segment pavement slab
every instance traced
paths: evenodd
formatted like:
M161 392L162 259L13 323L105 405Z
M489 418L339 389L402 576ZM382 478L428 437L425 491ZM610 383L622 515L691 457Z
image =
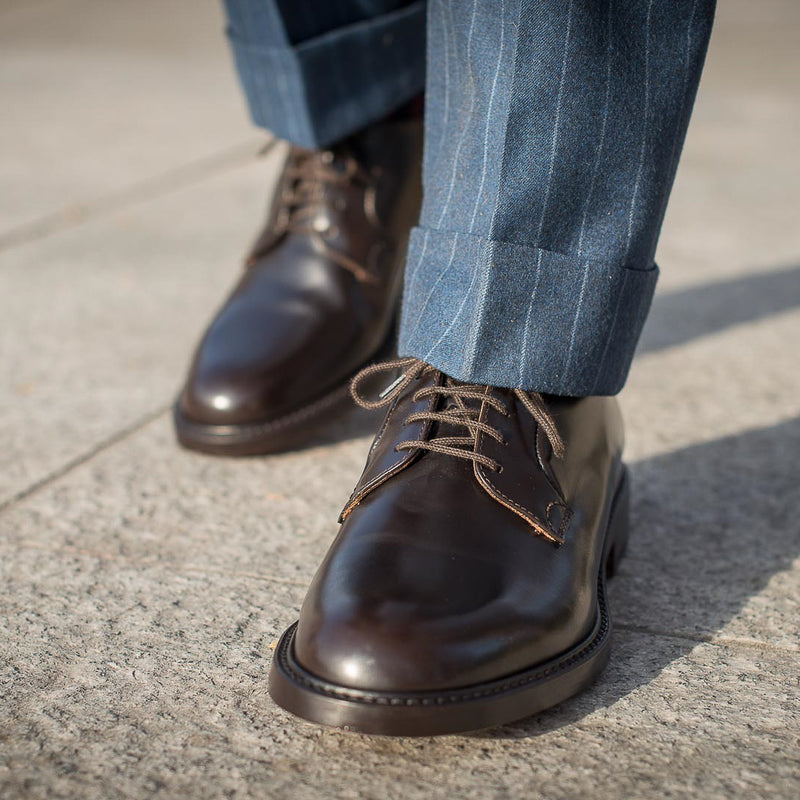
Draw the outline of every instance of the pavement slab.
M109 3L102 0L36 1L23 3L0 2L0 95L3 99L3 123L0 127L0 240L37 232L42 224L83 218L88 205L161 174L258 141L258 135L246 126L246 109L238 91L223 32L224 24L220 4L165 0L138 0L134 3Z
M170 403L184 375L194 343L216 307L241 270L244 254L260 223L283 152L279 146L258 160L256 147L237 165L190 185L34 241L0 252L0 357L7 380L0 382L0 408L6 427L0 458L0 502L5 501Z
M12 559L3 559L3 585L10 595L4 633L19 642L13 657L5 660L2 681L6 710L26 724L5 730L0 785L25 797L300 797L522 797L544 798L676 796L786 796L797 779L796 764L785 756L795 748L798 719L796 673L781 648L728 646L627 630L618 632L613 663L598 684L586 693L535 719L468 736L415 740L356 736L299 722L270 704L266 691L266 668L274 640L290 614L298 613L301 589L254 575L186 574L178 568L122 563L118 559L20 548Z

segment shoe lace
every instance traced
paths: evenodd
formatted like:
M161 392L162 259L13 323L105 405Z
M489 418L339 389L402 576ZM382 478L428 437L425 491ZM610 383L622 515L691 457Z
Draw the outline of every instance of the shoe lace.
M502 471L502 466L494 459L477 451L477 435L482 433L505 445L501 432L487 422L479 419L480 407L468 405L466 401L472 400L487 404L503 416L509 416L509 408L491 386L463 383L447 378L443 385L426 386L414 392L412 399L416 402L427 397L438 396L446 399L449 403L443 410L413 412L403 421L404 426L416 421L442 423L467 429L465 436L438 435L425 440L421 438L399 442L394 450L425 450L477 462L496 472ZM429 371L435 371L434 367L415 358L401 358L368 366L360 371L351 381L351 395L358 405L367 409L376 409L389 405L418 377ZM565 445L540 394L513 388L512 393L541 428L547 438L556 457L561 458L565 455ZM361 391L364 382L373 375L402 368L402 374L373 400L364 396Z
M371 174L351 155L337 154L330 150L322 151L305 150L295 147L290 151L285 170L286 181L279 197L277 233L281 234L290 232L304 234L314 238L331 260L353 273L358 280L374 283L378 279L354 259L333 247L328 240L338 235L338 229L330 221L325 213L331 202L329 189L336 187L344 187L357 183L368 189L373 182ZM333 205L338 211L343 208L342 201L334 198Z

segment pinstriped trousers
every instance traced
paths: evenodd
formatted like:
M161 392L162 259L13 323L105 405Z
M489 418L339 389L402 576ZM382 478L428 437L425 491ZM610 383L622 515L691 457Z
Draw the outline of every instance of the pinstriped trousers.
M226 0L231 41L254 119L277 134L304 146L323 146L379 118L415 94L426 80L424 199L419 225L411 232L405 277L399 346L400 355L417 356L459 380L572 396L617 393L624 383L656 284L655 249L708 44L715 0L428 0L425 30L422 3L397 0Z

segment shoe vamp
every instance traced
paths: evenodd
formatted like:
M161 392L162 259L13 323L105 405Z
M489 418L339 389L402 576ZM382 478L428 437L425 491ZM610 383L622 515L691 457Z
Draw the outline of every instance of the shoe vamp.
M252 268L211 325L199 349L193 372L193 383L196 389L215 396L230 395L228 407L237 409L237 422L260 421L292 411L345 380L380 344L377 319L367 319L357 297L358 287L349 275L343 275L340 267L326 264L320 256L306 247L292 246L279 262ZM291 267L283 260L292 260Z
M475 481L471 462L429 453L367 497L347 519L337 541L316 576L303 609L297 643L298 658L308 669L330 680L366 689L410 691L464 686L501 677L543 662L569 649L590 631L596 612L596 572L593 548L572 543L558 547L531 532L525 522L489 497Z

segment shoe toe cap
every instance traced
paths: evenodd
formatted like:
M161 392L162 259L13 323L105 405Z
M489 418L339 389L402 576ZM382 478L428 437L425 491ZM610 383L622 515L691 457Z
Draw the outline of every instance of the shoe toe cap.
M193 368L179 398L179 408L184 416L197 423L212 425L237 425L258 422L269 418L272 407L279 405L271 388L264 380L257 381L246 370L238 370L231 364L225 368L211 369Z
M455 581L449 581L446 563L437 577L419 568L413 588L398 576L386 575L383 582L377 581L368 589L347 578L337 582L335 575L320 576L312 586L302 609L294 640L294 655L299 665L317 677L334 684L366 691L413 692L453 688L500 677L507 668L508 657L513 654L517 623L501 598L502 589L487 573L482 582L460 590Z
M590 592L577 594L563 590L558 581L535 592L524 565L519 569L503 555L473 554L462 548L457 552L434 549L430 542L412 543L398 530L378 547L374 542L351 546L348 558L329 558L318 572L303 605L294 640L294 656L301 667L329 683L366 691L411 692L447 690L493 681L551 659L580 641L591 626L593 601Z

